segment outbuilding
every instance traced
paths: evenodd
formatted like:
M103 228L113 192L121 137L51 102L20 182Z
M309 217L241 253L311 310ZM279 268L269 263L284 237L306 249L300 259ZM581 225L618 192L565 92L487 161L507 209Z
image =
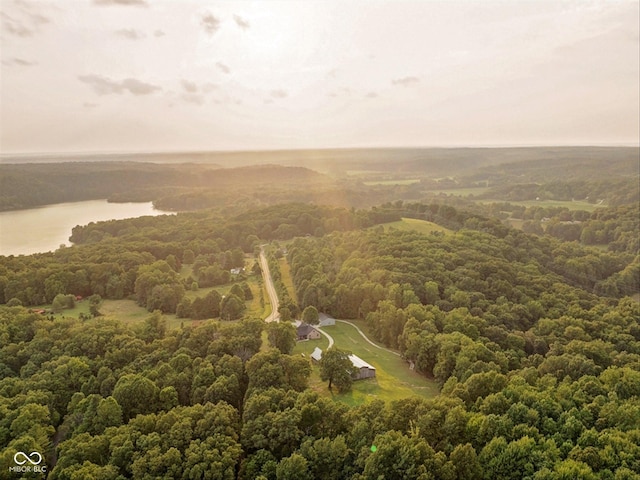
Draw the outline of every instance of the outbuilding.
M352 363L357 370L357 372L353 375L353 379L357 380L369 378L375 378L376 370L373 366L369 364L358 356L352 354L348 357ZM322 357L322 351L320 348L316 347L310 356L315 362L319 362Z
M374 378L376 369L371 365L357 356L352 354L348 356L354 366L358 369L357 373L353 376L354 380L364 379L369 378Z

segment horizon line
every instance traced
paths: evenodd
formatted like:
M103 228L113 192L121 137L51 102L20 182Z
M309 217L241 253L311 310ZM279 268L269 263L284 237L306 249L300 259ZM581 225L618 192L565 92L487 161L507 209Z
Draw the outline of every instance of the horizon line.
M593 144L487 144L465 145L440 145L418 146L362 146L340 147L316 147L282 148L248 149L211 149L191 150L187 149L165 150L131 150L109 151L28 151L4 153L0 151L0 158L39 156L39 157L66 155L76 156L85 155L142 155L146 154L157 155L184 154L205 154L209 153L220 154L254 153L281 152L353 150L426 150L449 149L482 149L537 148L640 148L640 143L595 143Z

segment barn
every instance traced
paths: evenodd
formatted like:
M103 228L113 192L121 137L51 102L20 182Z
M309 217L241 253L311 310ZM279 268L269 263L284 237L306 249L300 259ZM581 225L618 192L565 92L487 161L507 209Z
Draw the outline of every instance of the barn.
M357 380L369 378L375 378L376 369L358 356L352 354L348 357L354 366L359 370L354 374L353 379ZM319 348L317 346L311 354L311 358L318 363L322 357L322 350Z
M348 356L354 366L358 369L358 372L353 376L354 380L364 379L369 378L375 378L376 369L371 365L357 356L352 354Z

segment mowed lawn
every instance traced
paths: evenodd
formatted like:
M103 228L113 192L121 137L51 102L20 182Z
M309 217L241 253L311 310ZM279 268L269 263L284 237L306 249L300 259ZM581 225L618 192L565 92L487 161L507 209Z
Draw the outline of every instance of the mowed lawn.
M434 232L451 233L451 230L431 222L424 220L409 218L403 218L399 221L382 224L387 232L391 228L403 231L416 231L420 233L427 234Z
M310 388L325 396L329 396L350 405L358 405L374 399L394 400L416 395L428 398L438 395L439 391L437 383L426 378L422 375L410 370L408 364L398 356L388 351L377 348L368 343L357 331L354 327L348 324L337 322L335 326L323 327L323 330L333 337L337 348L347 350L361 358L376 368L376 378L363 380L355 381L351 391L343 394L327 390L328 382L320 380L319 367L312 362L312 374L310 380ZM324 350L329 343L324 337L320 340L312 340L298 343L294 350L294 354L304 354L308 358L313 349L317 346Z

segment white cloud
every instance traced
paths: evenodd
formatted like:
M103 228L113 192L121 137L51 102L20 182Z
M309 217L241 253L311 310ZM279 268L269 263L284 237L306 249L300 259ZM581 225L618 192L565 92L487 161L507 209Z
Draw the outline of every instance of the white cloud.
M141 32L134 29L120 29L115 32L116 34L117 35L130 40L136 40L141 39L145 37L144 33Z
M225 64L221 62L216 62L216 67L221 71L226 74L230 74L231 72L230 68Z
M238 15L234 15L233 18L238 27L243 28L241 29L246 30L251 27L250 26L249 22Z
M413 76L409 76L405 77L394 79L391 82L393 85L408 86L414 85L420 82L420 78Z
M275 89L277 90L272 90L270 93L271 97L275 98L280 99L288 97L288 92L284 90L280 89Z
M212 35L218 31L220 27L220 20L215 16L211 13L206 13L201 16L200 23L203 28L207 34Z
M146 6L149 4L144 0L94 0L94 4L102 6Z
M95 93L99 95L120 94L128 92L134 95L147 95L162 89L158 86L154 85L132 78L126 78L120 81L113 80L104 76L90 74L78 76L80 81L92 87Z

